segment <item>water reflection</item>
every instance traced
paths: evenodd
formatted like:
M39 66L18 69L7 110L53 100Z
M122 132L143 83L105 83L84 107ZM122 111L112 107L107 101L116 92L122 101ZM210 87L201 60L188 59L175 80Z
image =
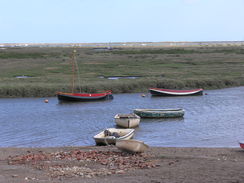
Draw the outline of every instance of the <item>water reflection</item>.
M135 79L143 77L141 76L107 76L109 77L102 76L97 77L102 79L106 78L105 79L113 80L124 79Z
M184 122L184 117L180 117L178 118L143 118L142 117L141 122L150 123L159 123L163 122L164 123L168 122L172 123L177 122Z

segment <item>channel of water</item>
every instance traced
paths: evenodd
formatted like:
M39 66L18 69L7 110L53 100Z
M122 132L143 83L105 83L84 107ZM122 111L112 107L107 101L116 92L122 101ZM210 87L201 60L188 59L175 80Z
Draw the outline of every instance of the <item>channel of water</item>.
M15 99L4 98L0 99L0 147L40 147L63 146L80 146L95 145L93 136L103 130L110 127L115 127L114 116L118 113L131 113L136 108L182 108L186 111L184 118L166 119L142 119L139 126L136 130L134 138L143 141L149 145L153 146L172 147L238 147L238 140L244 139L244 87L231 88L216 90L205 90L203 96L173 97L152 97L148 93L145 97L141 97L141 93L127 94L114 94L114 99L105 101L70 103L59 103L56 97L48 98L49 102L44 104L44 98L13 98Z

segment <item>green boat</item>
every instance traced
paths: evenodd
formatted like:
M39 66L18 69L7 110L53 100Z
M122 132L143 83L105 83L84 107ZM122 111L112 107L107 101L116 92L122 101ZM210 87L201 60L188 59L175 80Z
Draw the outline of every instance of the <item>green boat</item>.
M184 115L184 110L179 108L180 109L134 109L134 113L143 118L170 118L183 117Z

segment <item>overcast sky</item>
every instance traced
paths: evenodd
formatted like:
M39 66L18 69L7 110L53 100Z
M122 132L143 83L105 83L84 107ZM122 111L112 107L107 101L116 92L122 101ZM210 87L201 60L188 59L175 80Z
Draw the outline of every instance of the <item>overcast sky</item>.
M68 43L101 42L136 42L183 41L244 41L244 0L0 0L0 43Z

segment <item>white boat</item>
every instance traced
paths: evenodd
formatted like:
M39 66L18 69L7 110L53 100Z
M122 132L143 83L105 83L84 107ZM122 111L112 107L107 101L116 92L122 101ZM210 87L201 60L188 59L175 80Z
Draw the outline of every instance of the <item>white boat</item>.
M114 118L117 125L125 128L132 128L138 126L140 122L140 117L137 115L133 113L131 114L116 114Z
M199 95L203 95L203 89L199 88L201 89L184 90L176 90L168 89L154 88L150 88L149 90L152 95L155 96L182 96Z
M116 147L121 150L129 152L138 153L139 153L143 152L149 148L149 146L142 141L136 140L132 140L132 139L130 140L116 140Z
M95 134L94 139L96 143L96 145L106 145L115 144L117 139L119 140L124 139L129 139L133 138L135 129L123 129L109 128L105 130L104 130L96 135Z

